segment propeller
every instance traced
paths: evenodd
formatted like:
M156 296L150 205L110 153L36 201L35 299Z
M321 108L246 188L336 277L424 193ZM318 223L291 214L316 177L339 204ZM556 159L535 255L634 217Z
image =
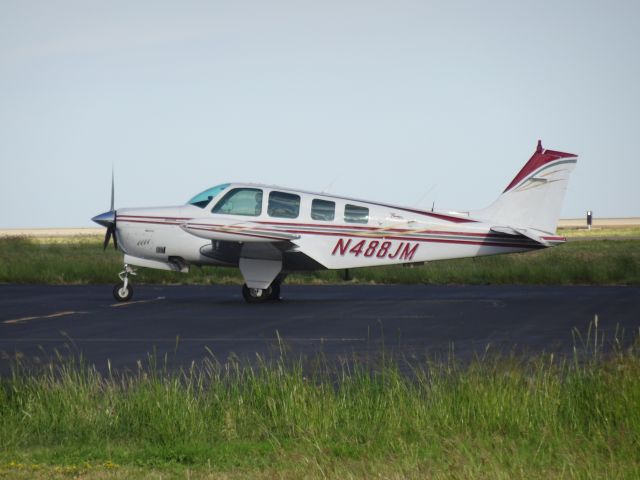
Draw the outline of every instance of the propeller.
M112 225L107 226L107 229L105 237L103 244L103 250L106 250L107 247L112 236L113 236L114 249L118 250L117 249L117 238L115 234L115 217Z
M113 237L114 249L118 249L116 233L116 221L117 213L114 207L114 173L112 168L111 196L110 207L109 211L96 216L91 220L107 228L103 244L103 250L107 250L106 249L112 236Z

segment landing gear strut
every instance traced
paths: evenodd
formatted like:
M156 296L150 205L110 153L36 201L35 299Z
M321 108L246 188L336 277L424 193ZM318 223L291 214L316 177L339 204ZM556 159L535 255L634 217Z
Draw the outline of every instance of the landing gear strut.
M127 264L124 265L124 270L118 274L121 282L115 285L113 289L113 295L116 300L120 302L127 302L132 298L133 294L133 288L129 281L129 276L135 276L136 274L135 270Z

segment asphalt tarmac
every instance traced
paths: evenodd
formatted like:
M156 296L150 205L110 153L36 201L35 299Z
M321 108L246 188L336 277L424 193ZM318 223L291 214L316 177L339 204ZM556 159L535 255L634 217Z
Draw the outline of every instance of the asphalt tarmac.
M212 355L222 362L232 355L255 362L256 354L268 357L285 350L289 356L313 357L321 352L330 360L339 361L378 355L382 350L408 360L447 356L452 351L456 358L465 361L488 351L531 353L546 352L572 353L576 330L584 337L597 314L599 334L608 349L616 329L624 331L624 339L629 342L640 327L640 287L548 286L477 286L365 285L297 286L284 284L282 290L283 300L261 305L245 305L238 286L171 286L135 285L135 297L128 303L114 302L109 285L72 286L0 285L0 375L6 375L16 354L30 365L46 364L55 352L82 356L104 372L109 361L115 370L135 369L137 361L146 362L150 352L163 361L165 354L171 367L187 366Z

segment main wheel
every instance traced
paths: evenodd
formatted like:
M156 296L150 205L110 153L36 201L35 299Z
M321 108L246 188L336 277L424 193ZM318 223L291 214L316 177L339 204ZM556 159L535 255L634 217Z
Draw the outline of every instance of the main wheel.
M247 303L252 303L252 304L265 302L269 300L272 293L271 285L269 288L265 289L249 288L245 283L242 288L242 293L244 298Z
M271 293L270 291L269 300L273 301L277 301L280 300L280 283L275 281L274 281L270 287Z
M132 298L133 294L133 288L131 284L127 284L126 289L123 281L115 285L113 289L113 295L116 300L120 302L127 302Z

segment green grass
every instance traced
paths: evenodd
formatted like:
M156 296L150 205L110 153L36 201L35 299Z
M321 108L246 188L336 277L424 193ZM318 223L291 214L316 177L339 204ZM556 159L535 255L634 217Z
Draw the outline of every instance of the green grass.
M640 285L640 240L627 239L623 240L595 240L587 242L569 242L559 247L527 253L434 262L410 268L402 266L350 269L351 282L363 283L476 284L601 284ZM0 283L80 284L93 283L115 283L118 273L122 268L122 254L110 249L102 252L101 239L93 237L61 240L18 238L0 238ZM141 268L134 282L141 283L230 284L239 284L243 281L237 268L194 267L189 275ZM342 283L342 271L319 271L310 273L289 275L287 283Z
M77 360L62 359L42 370L32 372L17 364L13 375L0 381L0 477L15 478L124 478L131 477L154 478L348 478L638 478L640 474L640 346L637 342L603 357L598 338L587 338L586 347L570 359L543 355L532 358L489 356L462 366L453 360L413 364L411 375L402 374L398 364L383 358L374 368L353 362L331 367L321 358L303 368L303 362L282 357L252 366L231 360L223 365L212 359L178 372L169 371L152 359L130 374L101 373Z
M640 237L640 226L634 226L612 227L594 227L590 230L584 227L574 228L561 228L557 230L558 235L567 237L571 239L578 239L582 240L608 238L636 238Z

